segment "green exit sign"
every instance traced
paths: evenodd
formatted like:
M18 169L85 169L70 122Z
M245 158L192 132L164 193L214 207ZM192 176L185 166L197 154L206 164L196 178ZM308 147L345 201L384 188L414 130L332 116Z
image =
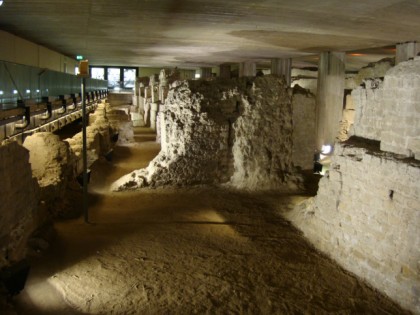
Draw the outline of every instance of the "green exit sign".
M77 55L76 58L78 60L83 60L83 56L81 55Z

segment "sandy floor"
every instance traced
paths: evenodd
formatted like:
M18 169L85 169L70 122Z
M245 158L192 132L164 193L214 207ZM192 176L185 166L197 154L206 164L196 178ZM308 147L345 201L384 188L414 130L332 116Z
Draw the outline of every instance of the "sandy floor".
M137 128L137 144L117 147L112 162L100 161L94 166L90 188L90 225L86 224L80 219L56 223L57 238L48 251L33 259L31 275L26 288L14 301L19 314L280 314L405 314L400 308L340 268L334 263L314 250L305 238L279 215L306 197L297 195L263 194L251 194L219 188L199 187L188 189L168 189L144 190L137 192L109 193L108 186L116 179L131 170L146 166L160 148L153 142L153 135L146 129Z

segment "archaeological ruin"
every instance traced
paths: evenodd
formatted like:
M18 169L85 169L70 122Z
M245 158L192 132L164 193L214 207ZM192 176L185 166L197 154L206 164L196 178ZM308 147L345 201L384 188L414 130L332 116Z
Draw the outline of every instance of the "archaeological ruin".
M420 314L420 36L420 4L413 0L298 3L291 1L172 2L128 1L119 3L77 0L70 4L39 1L26 2L5 0L0 5L0 314L27 314Z

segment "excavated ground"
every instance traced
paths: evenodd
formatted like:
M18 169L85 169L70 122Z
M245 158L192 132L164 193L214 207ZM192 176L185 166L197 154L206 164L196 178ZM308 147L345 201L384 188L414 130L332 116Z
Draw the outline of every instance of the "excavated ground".
M318 252L280 215L308 196L270 193L253 194L212 187L199 187L188 189L160 189L113 193L109 191L110 184L122 175L145 166L158 153L159 147L153 142L154 136L148 129L136 128L136 139L139 143L116 147L112 162L100 161L94 165L90 190L90 224L85 224L82 219L56 223L57 238L48 251L33 259L31 275L25 290L13 300L19 314L274 314L405 314L398 306L337 266L334 262Z

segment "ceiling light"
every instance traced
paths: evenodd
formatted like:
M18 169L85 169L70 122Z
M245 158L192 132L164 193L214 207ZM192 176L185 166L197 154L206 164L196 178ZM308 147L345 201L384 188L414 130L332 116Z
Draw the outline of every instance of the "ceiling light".
M0 7L3 3L3 0L0 0Z
M16 94L19 92L17 90L13 90L13 94L17 95Z
M2 91L0 91L0 95L3 95L4 92Z

